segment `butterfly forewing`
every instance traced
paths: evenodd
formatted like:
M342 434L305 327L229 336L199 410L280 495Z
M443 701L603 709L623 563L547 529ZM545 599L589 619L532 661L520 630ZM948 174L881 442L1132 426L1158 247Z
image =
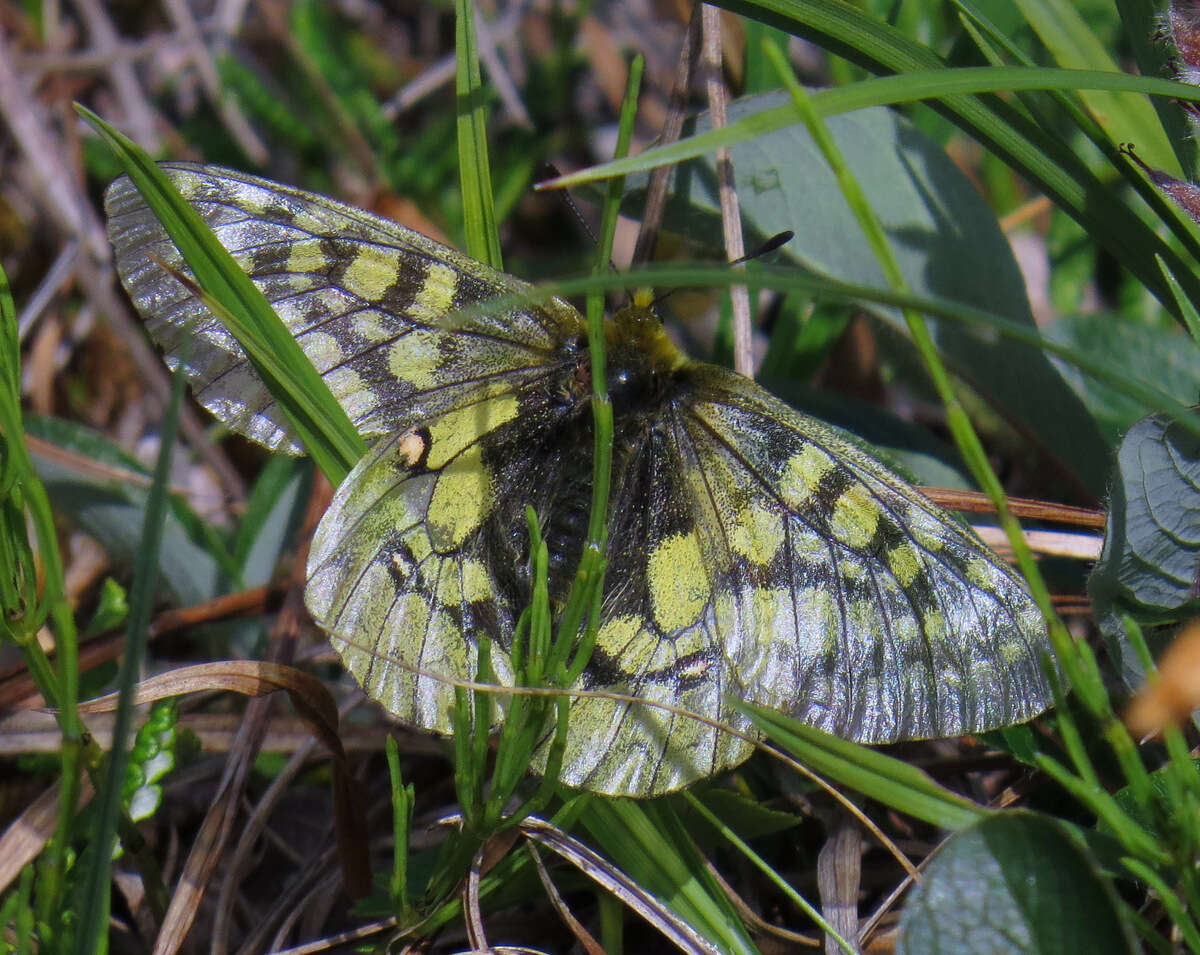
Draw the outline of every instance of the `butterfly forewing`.
M583 332L577 311L554 299L542 305L514 305L512 299L530 287L397 224L335 201L228 170L183 163L161 166L267 298L364 437L378 437L476 400L481 389L500 394L539 374L559 343ZM189 275L183 259L129 179L120 178L106 195L109 237L115 249L117 269L132 300L170 360L188 354L186 371L199 400L228 426L271 448L298 452L283 416L236 342L196 296L159 263ZM508 303L490 311L468 308L473 304L507 297Z

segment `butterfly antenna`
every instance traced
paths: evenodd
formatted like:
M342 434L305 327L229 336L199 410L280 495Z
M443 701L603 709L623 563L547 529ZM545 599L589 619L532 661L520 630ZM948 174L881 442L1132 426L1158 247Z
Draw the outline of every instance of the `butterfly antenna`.
M779 249L793 238L795 234L793 230L785 230L767 239L757 248L730 263L731 264L739 264L763 257Z
M587 236L593 245L599 245L599 239L588 221L569 192L561 189L555 192L565 207L570 213L583 233ZM562 174L559 168L552 161L543 161L540 171L542 179L546 180L559 178Z
M579 208L570 193L565 190L559 190L557 193L566 207L574 218L577 224L595 246L599 246L599 239L588 221ZM547 179L557 178L561 176L561 171L552 161L544 161L541 168L542 178ZM614 274L619 273L615 265L610 259L608 265L609 271Z
M793 238L795 234L793 230L785 230L769 238L760 244L757 248L728 264L735 265L761 258L779 249ZM655 298L649 303L649 307L654 308L679 289L675 288L667 291Z

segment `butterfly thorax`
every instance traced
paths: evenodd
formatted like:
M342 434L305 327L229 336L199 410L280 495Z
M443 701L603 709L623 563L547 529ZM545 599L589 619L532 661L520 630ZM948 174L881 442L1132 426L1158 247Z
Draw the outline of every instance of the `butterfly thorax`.
M586 535L591 503L594 435L591 409L591 359L585 347L575 347L565 383L558 390L560 409L546 435L538 460L555 462L553 467L516 483L526 489L519 504L532 503L538 512L549 553L550 594L553 602L561 601L572 583ZM658 317L646 307L632 306L620 310L606 322L605 337L608 392L613 405L614 429L612 472L618 486L629 461L651 436L650 432L663 422L664 405L671 401L676 374L688 361L667 336ZM508 509L509 532L505 539L524 543L525 536L521 508ZM525 599L530 579L522 573L517 600Z
M657 316L649 308L633 305L618 311L606 325L607 383L618 425L628 416L655 410L666 394L673 374L686 364L687 359L669 338Z

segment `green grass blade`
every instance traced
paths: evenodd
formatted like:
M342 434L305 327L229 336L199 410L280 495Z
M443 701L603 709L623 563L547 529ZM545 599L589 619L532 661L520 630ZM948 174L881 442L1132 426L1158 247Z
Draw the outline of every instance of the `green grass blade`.
M926 69L869 79L850 85L811 92L812 109L822 118L877 106L891 106L927 100L943 100L977 94L1030 91L1057 91L1074 93L1084 89L1114 92L1139 93L1200 103L1200 88L1171 80L1104 71L1009 66ZM629 175L680 162L755 139L763 135L803 121L795 106L788 104L667 145L651 148L633 157L607 162L555 178L550 185L568 187L620 175Z
M813 108L823 117L839 111L933 97L931 105L1035 185L1117 257L1163 302L1173 304L1154 263L1154 254L1161 254L1192 296L1200 300L1200 281L1174 251L1132 210L1119 201L1065 142L1041 129L1008 104L976 94L994 90L1049 89L1076 90L1084 88L1150 93L1194 102L1200 99L1200 90L1174 81L1097 72L985 67L950 70L934 52L848 4L826 0L767 0L757 3L726 0L719 5L815 41L873 72L899 74L814 93ZM757 117L747 126L733 124L720 131L647 152L630 160L608 164L555 180L555 185L571 185L593 178L632 173L709 152L738 138L751 139L764 132L799 121L791 106Z
M56 707L62 738L60 753L60 792L56 828L46 850L38 887L36 921L49 927L51 935L60 929L68 866L67 858L79 794L83 732L77 709L79 694L78 634L67 594L64 565L58 543L58 531L45 489L34 469L25 440L20 404L20 358L16 317L6 273L0 268L0 322L3 371L0 375L0 449L3 467L4 526L0 532L11 537L3 549L8 553L21 555L23 568L4 568L3 573L20 575L4 589L19 605L0 607L4 616L1 633L13 638L31 675L47 703ZM52 666L35 633L47 618L51 621L57 647L56 666ZM37 572L26 531L26 520L34 529L43 581L41 601L37 601Z
M1119 67L1085 21L1083 14L1074 5L1063 0L1015 0L1016 5L1061 67L1118 72ZM1181 171L1170 144L1149 102L1140 97L1118 94L1111 91L1080 88L1079 94L1091 113L1110 133L1112 142L1134 142L1149 163L1178 176Z
M487 112L476 44L475 5L471 0L456 0L456 89L458 108L457 117L459 162L468 254L499 270L503 268L495 210L487 142Z
M766 737L814 772L866 795L899 811L949 830L962 829L989 812L940 786L920 769L881 753L797 722L773 710L735 701L735 707L749 717Z
M561 281L541 287L545 295L571 295L599 284L607 288L622 288L640 285L651 285L662 288L696 286L726 287L736 283L746 284L751 289L768 288L782 292L796 292L827 301L847 303L866 301L892 306L911 308L933 317L992 329L1005 337L1036 346L1062 359L1117 391L1142 403L1150 410L1162 411L1194 433L1200 434L1200 424L1191 413L1191 407L1153 383L1126 378L1118 365L1098 361L1073 349L1042 337L1036 330L998 315L945 299L903 294L883 289L805 274L793 269L780 269L765 265L743 276L720 266L649 266L617 276L597 276Z
M685 791L682 795L692 809L702 816L748 860L757 868L787 897L831 938L837 946L849 955L855 955L856 949L853 943L842 937L824 917L818 908L814 906L781 877L778 872L690 791Z
M118 681L119 697L112 730L112 743L103 784L97 794L92 837L90 841L91 858L85 881L85 892L75 950L82 955L102 950L108 927L112 858L119 818L122 811L122 791L130 756L128 742L133 719L133 693L143 665L156 589L159 551L167 508L171 462L186 378L182 372L177 372L161 429L161 445L147 502L142 535L142 548L134 568L125 641Z
M726 895L707 871L688 834L673 811L662 801L639 803L624 799L596 799L582 820L595 842L630 876L661 899L673 911L724 953L752 953L757 951Z
M274 313L266 299L146 153L104 121L81 106L76 110L89 122L122 163L123 167L184 257L202 289L211 298L205 300L245 350L251 362L317 464L336 487L366 450L364 442L292 335Z

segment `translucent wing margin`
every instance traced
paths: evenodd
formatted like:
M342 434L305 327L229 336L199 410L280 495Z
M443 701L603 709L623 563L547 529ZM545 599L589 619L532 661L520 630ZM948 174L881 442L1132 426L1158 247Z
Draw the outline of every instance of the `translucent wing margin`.
M413 422L458 408L485 392L502 393L539 372L567 336L582 334L582 320L574 309L558 299L534 306L512 302L530 287L395 223L323 197L218 167L172 162L161 167L265 295L365 438L406 430ZM154 260L188 274L184 261L129 179L122 177L111 185L106 196L108 228L121 281L174 368L184 339L193 343L186 371L199 400L228 426L273 449L300 452L283 417L235 341L200 301ZM510 300L490 312L470 307L503 296Z

